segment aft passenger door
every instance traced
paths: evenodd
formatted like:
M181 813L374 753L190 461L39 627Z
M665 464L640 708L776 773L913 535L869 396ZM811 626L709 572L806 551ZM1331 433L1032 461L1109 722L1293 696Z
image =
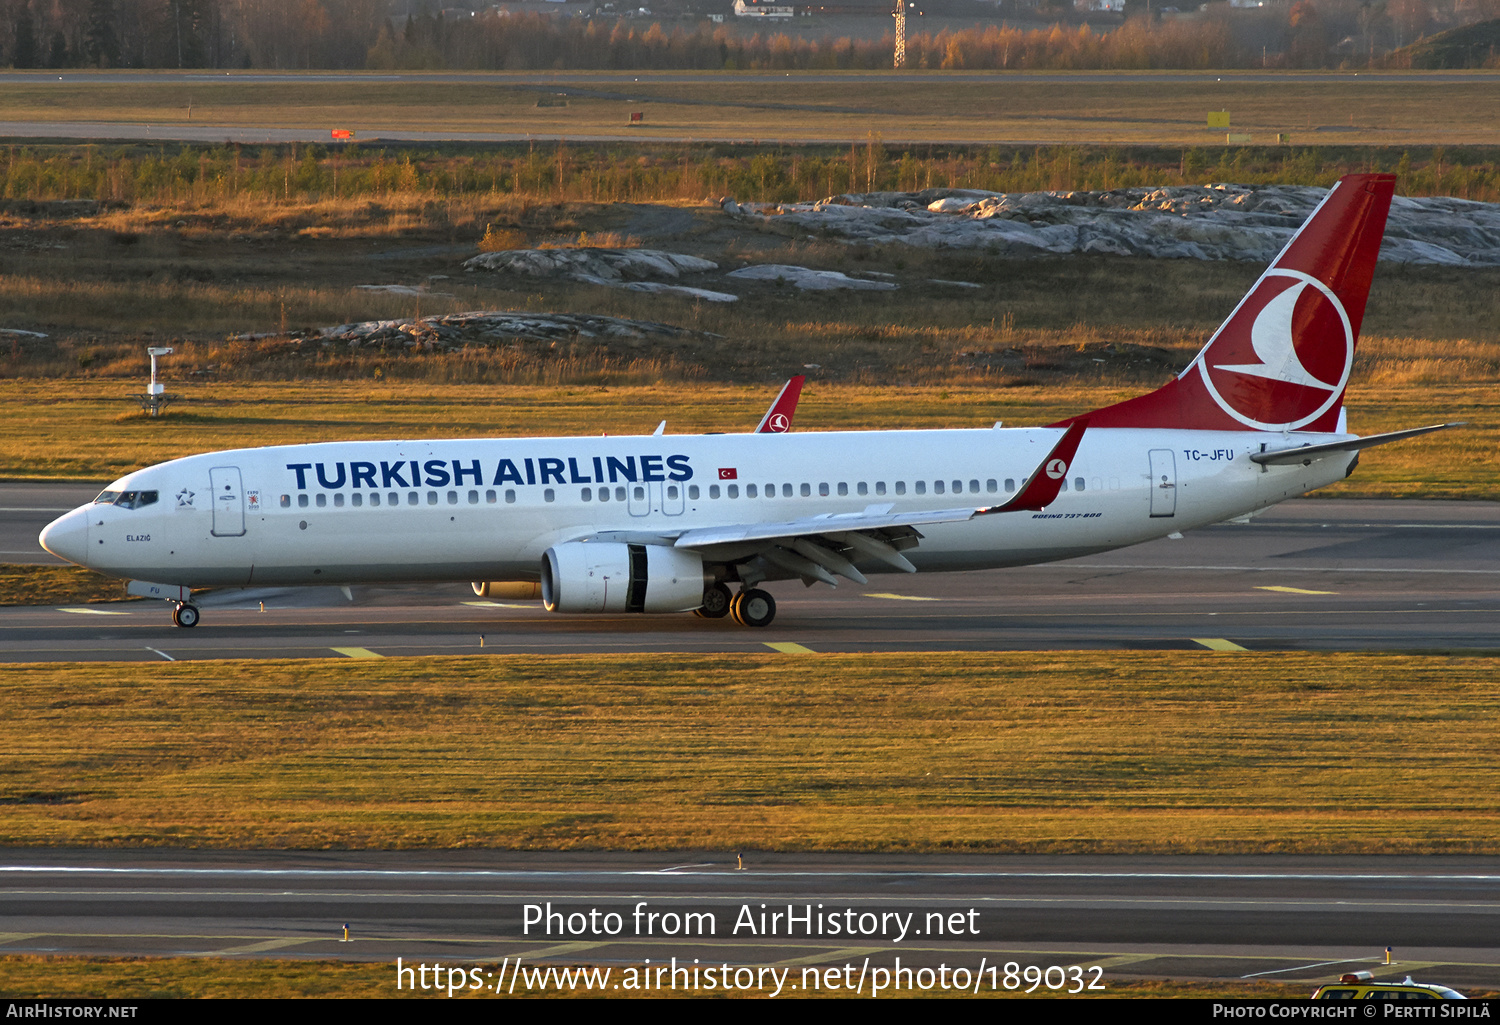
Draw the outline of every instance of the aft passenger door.
M1150 469L1150 514L1151 518L1171 517L1175 515L1176 478L1175 465L1175 456L1172 450L1157 449L1149 451Z
M213 517L212 535L218 537L243 536L245 532L244 494L242 489L240 470L236 467L216 467L210 469Z

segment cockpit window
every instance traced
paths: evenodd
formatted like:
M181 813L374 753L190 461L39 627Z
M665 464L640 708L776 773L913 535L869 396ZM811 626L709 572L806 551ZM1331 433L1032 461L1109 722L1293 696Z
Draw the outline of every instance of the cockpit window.
M124 509L136 509L156 503L159 499L159 492L154 490L147 491L127 491L123 492L107 491L102 492L95 500L95 504L113 504Z

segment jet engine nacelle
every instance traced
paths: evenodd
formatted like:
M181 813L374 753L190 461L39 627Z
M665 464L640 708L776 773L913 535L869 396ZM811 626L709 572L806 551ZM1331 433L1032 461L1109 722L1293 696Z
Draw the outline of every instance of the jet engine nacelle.
M542 597L540 581L514 580L510 581L477 581L470 584L476 596L487 598L502 598L526 600L533 600Z
M701 555L662 545L607 542L569 542L547 549L542 560L541 589L546 610L569 613L626 612L673 612L694 610L702 606L705 584Z

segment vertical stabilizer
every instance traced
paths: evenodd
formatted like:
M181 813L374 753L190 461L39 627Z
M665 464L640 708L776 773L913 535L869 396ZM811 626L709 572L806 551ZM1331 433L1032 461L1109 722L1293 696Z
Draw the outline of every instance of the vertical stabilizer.
M1395 175L1363 174L1342 177L1185 371L1158 391L1086 414L1094 429L1114 427L1333 432L1341 428L1342 404L1395 184Z

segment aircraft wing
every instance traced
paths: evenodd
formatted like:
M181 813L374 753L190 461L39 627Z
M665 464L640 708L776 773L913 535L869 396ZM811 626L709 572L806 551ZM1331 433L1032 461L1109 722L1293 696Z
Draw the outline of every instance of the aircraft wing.
M1361 437L1337 442L1266 451L1249 455L1252 462L1264 465L1282 465L1302 463L1310 463L1313 459L1337 453L1350 452L1398 441L1449 428L1467 426L1465 422L1454 422Z
M917 528L924 525L967 521L979 516L1023 510L1040 510L1056 499L1088 421L1074 421L1015 496L1001 506L965 507L895 513L892 504L876 504L854 513L827 513L793 520L697 528L686 531L675 539L674 547L699 551L711 559L740 562L757 559L811 582L818 580L837 586L833 573L865 584L866 578L853 565L854 559L873 558L906 572L916 572L915 566L899 552L917 546L923 536Z

